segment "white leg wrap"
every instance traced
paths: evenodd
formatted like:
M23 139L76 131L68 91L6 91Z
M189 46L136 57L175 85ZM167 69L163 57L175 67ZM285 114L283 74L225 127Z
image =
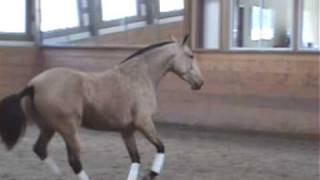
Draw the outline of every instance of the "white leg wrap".
M163 153L160 153L156 154L151 170L156 173L160 174L161 171L164 163L165 158L165 154Z
M138 180L139 171L140 165L139 163L132 163L130 169L127 180Z
M51 169L54 174L55 175L59 175L57 176L61 175L61 171L60 169L52 158L48 157L44 160L43 159L43 163L44 163Z
M79 180L90 180L86 172L82 170L78 175L77 175Z

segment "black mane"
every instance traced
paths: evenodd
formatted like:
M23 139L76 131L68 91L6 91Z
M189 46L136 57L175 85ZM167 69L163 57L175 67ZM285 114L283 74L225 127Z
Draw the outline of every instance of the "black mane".
M131 59L132 59L137 56L142 54L153 49L164 46L165 45L173 43L173 41L164 41L166 42L162 42L148 46L142 49L137 51L122 61L120 64L124 63Z

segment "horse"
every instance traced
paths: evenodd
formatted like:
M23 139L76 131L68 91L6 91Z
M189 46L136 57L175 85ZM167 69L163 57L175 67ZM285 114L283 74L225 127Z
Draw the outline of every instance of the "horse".
M83 168L80 155L80 148L79 128L82 127L95 130L106 131L114 131L120 133L132 163L126 180L135 180L139 179L140 158L136 143L135 133L140 132L157 150L153 163L149 171L143 176L143 180L154 180L162 171L165 159L165 147L156 130L154 123L154 116L157 111L157 95L156 91L160 81L168 72L172 72L190 84L192 90L200 90L204 82L198 63L187 43L189 35L180 41L173 37L168 41L155 44L137 51L120 63L111 68L101 72L84 72L67 68L53 68L45 71L34 77L21 92L5 97L0 103L0 136L7 149L11 150L23 135L29 121L35 122L40 131L38 138L32 149L39 159L49 166L55 175L61 175L61 171L53 159L48 155L47 147L55 133L59 133L65 142L69 164L79 180L91 180Z

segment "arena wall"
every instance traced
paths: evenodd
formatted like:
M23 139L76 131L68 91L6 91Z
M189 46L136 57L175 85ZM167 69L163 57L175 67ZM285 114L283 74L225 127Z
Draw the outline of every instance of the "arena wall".
M191 91L189 86L174 75L169 74L160 85L159 93L160 111L157 121L202 127L213 129L219 129L237 131L250 131L292 134L299 134L319 136L319 54L255 53L228 53L196 52L205 78L205 85L201 91L197 92ZM112 67L137 49L133 48L117 48L113 49L97 48L44 48L40 49L30 48L0 48L0 93L1 97L24 87L30 78L44 70L55 67L68 67L86 71L102 71Z

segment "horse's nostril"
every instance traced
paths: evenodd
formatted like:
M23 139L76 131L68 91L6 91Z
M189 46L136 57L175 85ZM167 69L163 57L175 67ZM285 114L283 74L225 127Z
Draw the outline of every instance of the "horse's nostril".
M196 89L202 89L200 88L204 85L204 81L200 81L197 86L199 87Z
M204 81L201 81L199 84L200 88L201 87L204 85Z

